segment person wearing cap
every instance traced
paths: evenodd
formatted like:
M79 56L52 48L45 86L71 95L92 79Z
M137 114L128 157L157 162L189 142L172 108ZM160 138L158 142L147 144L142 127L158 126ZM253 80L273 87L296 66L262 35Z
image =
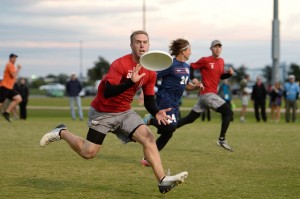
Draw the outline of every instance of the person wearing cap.
M218 85L221 79L226 79L230 77L234 74L234 70L231 67L227 70L224 69L224 60L220 56L222 49L222 44L219 40L215 40L211 42L210 49L213 55L206 57L202 57L196 63L191 63L191 67L190 78L193 79L194 77L194 70L200 70L203 85L204 89L201 90L200 95L197 102L194 106L189 114L185 117L180 119L177 124L177 128L187 124L193 122L204 112L209 108L221 114L222 116L222 121L220 135L217 144L221 147L229 151L234 151L227 143L225 138L227 130L233 117L233 113L229 105L225 101L224 99L217 95Z
M295 76L293 75L289 75L288 78L288 83L287 81L284 85L284 95L286 112L285 113L285 118L287 123L291 121L293 122L297 121L296 120L297 100L299 96L299 86L297 82L295 82ZM292 116L291 118L290 109L292 109Z
M16 92L13 88L20 70L21 70L21 65L17 65L17 69L14 65L18 56L17 55L12 53L13 54L10 54L8 63L6 65L3 76L3 79L0 84L0 107L1 109L6 98L10 99L11 101L6 109L2 114L5 119L9 122L11 122L10 116L10 112L22 101L22 99L21 95Z
M79 95L82 89L82 85L81 84L76 77L75 73L72 73L69 81L67 82L66 87L66 92L69 97L69 101L70 105L71 116L73 120L76 120L75 107L74 103L75 101L78 111L78 115L80 120L83 120L83 113L82 109L81 98Z

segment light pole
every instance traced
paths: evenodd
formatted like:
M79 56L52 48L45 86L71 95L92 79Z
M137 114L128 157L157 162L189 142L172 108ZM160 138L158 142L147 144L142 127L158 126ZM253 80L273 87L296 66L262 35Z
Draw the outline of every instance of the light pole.
M80 39L80 47L79 52L80 50L79 63L79 70L80 72L79 77L82 82L83 77L82 70L82 42Z
M279 81L279 77L278 72L279 68L280 48L280 25L278 17L278 0L274 0L274 16L272 26L272 62L273 60L272 67L272 84L274 85L275 82Z
M146 31L146 4L145 6L146 2L145 1L147 0L143 0L143 30Z

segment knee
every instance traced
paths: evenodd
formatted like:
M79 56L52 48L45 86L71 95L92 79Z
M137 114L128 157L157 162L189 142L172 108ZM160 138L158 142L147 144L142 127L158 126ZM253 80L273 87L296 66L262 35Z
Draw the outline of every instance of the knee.
M88 151L85 151L81 153L81 155L83 158L89 160L87 159L91 159L95 157L97 153L97 151L93 151L92 150Z
M17 102L15 103L21 103L22 101L22 97L19 95L17 95L13 100Z
M176 129L176 125L165 125L167 126L163 126L158 130L158 134L162 134L160 135L171 138Z
M193 111L191 111L189 115L187 117L187 123L193 123L200 115L201 114Z

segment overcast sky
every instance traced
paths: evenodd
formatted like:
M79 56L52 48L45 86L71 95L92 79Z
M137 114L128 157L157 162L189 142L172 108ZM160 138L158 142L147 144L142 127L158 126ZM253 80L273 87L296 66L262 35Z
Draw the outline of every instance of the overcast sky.
M85 76L87 70L95 63L100 55L110 62L126 53L130 53L129 37L133 30L143 29L143 14L142 10L143 0L0 0L0 71L2 72L11 52L19 55L17 62L23 66L21 76L28 77L32 75L43 76L50 74L68 74L72 72L79 74L80 70L80 41L82 41L82 71ZM272 63L271 54L271 43L273 12L273 0L155 0L146 0L146 29L150 35L150 49L155 50L168 50L168 46L171 40L181 37L188 39L192 46L192 55L188 62L193 62L201 57L210 55L209 46L212 40L217 39L221 40L223 44L223 51L222 55L226 63L230 63L237 67L244 65L249 68L263 67ZM279 10L281 50L280 62L300 64L300 52L299 48L300 42L300 0L279 0Z

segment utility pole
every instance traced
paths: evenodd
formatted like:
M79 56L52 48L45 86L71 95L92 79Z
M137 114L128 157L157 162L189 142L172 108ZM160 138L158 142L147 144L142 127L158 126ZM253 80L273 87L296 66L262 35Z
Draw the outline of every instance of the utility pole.
M278 17L278 0L274 0L274 15L272 25L272 84L275 85L273 84L277 81L279 81L279 76L278 71L279 71L280 53L280 25Z

